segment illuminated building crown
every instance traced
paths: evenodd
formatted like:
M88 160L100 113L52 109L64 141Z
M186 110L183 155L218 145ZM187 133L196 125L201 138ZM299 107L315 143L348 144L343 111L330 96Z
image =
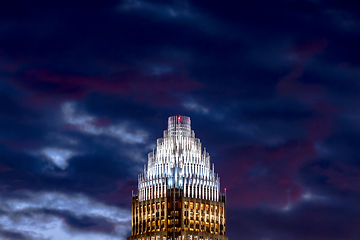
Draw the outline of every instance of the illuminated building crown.
M192 197L216 201L219 201L220 178L214 172L214 165L210 168L210 157L206 150L202 150L200 139L196 138L193 130L191 130L191 122L189 117L183 116L173 116L168 118L168 129L164 131L164 137L157 140L157 148L148 154L148 164L144 166L144 173L139 176L138 187L139 201L143 201L155 198L166 196L166 190L174 188L181 189L184 197Z

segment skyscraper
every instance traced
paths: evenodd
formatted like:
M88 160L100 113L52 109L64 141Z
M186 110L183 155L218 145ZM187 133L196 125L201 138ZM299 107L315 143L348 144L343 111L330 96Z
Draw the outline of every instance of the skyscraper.
M196 138L191 126L190 118L185 116L173 116L168 118L168 129L164 131L164 137L158 139L156 149L148 154L148 164L144 166L144 173L138 176L138 193L132 197L132 236L127 238L130 240L229 240L225 234L226 214L225 208L226 204L226 195L220 192L220 179L214 170L214 163L211 168L209 152L202 148L200 139Z

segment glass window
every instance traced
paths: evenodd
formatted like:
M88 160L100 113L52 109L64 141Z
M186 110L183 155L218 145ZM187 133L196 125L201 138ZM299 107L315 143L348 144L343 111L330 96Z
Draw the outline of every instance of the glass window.
M186 200L184 203L184 207L187 208L188 208L188 202Z
M214 205L211 205L211 212L214 212Z
M196 210L199 210L199 203L197 201L195 205L196 206Z
M190 209L194 209L194 203L192 202L190 202Z
M206 211L209 211L209 204L206 204Z
M220 207L220 213L223 214L223 207Z
M205 206L204 203L201 203L201 210L205 210Z

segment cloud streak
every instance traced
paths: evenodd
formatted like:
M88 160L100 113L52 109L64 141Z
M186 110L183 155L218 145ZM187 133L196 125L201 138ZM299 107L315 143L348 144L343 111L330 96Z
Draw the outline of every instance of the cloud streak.
M19 239L44 239L61 239L65 237L68 239L96 239L96 237L103 237L107 239L118 239L124 237L129 230L128 223L131 219L131 215L129 211L113 206L108 206L102 203L80 194L69 195L58 193L36 193L28 192L22 194L22 198L1 198L1 208L0 221L3 227L6 231L2 233L5 237L13 235ZM19 233L28 233L24 236Z

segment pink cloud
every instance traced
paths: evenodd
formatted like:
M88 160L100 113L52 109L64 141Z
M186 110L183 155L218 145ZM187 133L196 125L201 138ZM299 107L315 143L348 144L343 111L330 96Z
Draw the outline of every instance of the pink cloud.
M176 98L173 93L184 93L200 89L204 86L201 83L191 80L184 73L177 75L164 74L160 76L145 76L135 73L122 74L110 77L92 76L68 75L64 75L42 69L34 69L27 72L20 78L13 82L18 87L27 90L30 95L30 99L29 103L33 105L59 104L68 100L82 100L88 94L95 92L107 94L119 94L133 99L138 102L166 106L176 103Z
M109 118L103 117L104 118L99 118L95 119L91 122L94 127L100 128L105 126L109 126L107 125L111 124L111 120Z
M5 138L0 140L0 143L6 146L10 149L15 150L24 149L28 149L37 147L43 144L43 142L38 140L25 140L21 141L8 138Z
M228 189L229 196L228 201L231 206L251 207L260 204L267 204L281 208L289 204L296 202L300 197L303 191L301 186L297 183L296 179L298 168L312 156L315 151L306 144L299 144L295 143L280 147L276 149L271 149L261 146L257 146L252 148L248 148L231 153L231 160L222 164L220 171L220 176L227 176L222 178L222 185Z
M113 191L106 193L102 193L98 195L99 199L107 204L123 204L127 205L132 202L131 201L131 194L133 190L135 194L136 192L138 187L136 181L135 182L136 179L129 178L125 179L127 180L121 181L120 180L116 182L117 187ZM126 197L124 197L124 192L125 194Z
M332 185L336 188L343 191L349 191L360 192L360 168L355 166L351 166L346 164L339 163L339 164L330 167L326 169L321 169L318 167L314 168L314 171L325 175L329 178L325 181L329 184Z
M20 69L21 65L21 61L17 60L12 60L5 56L0 54L0 69L3 71L7 72L14 73Z
M299 171L302 166L311 161L317 159L317 152L315 146L315 142L320 141L330 135L333 127L333 115L339 112L337 108L333 107L326 99L326 87L315 84L305 84L297 80L302 76L306 62L316 54L321 53L325 48L327 44L326 40L321 39L294 47L291 52L296 58L294 70L288 75L281 79L277 86L277 90L279 95L285 98L294 98L299 100L305 104L314 115L299 123L307 129L306 134L303 138L296 141L288 142L280 146L273 148L259 145L249 148L237 150L229 154L230 161L221 166L222 174L227 176L221 183L229 189L229 205L252 206L265 203L271 205L279 207L284 207L299 201L304 190L299 181Z
M0 163L0 173L9 172L9 171L13 171L13 168L7 166Z
M297 55L300 60L305 61L312 57L316 54L322 53L327 46L328 44L328 40L326 39L318 39L314 40L297 45L293 47L293 48L289 51Z
M227 188L230 196L229 201L230 205L246 207L254 206L265 203L271 205L276 206L280 208L299 201L304 190L299 181L299 171L302 166L311 161L317 159L317 152L315 146L315 142L320 141L331 134L332 126L332 116L339 111L330 105L327 101L320 101L310 107L316 115L301 122L307 130L306 134L303 139L286 143L282 145L272 148L260 145L236 150L227 154L229 161L222 164L220 171L221 176L227 176L222 180L222 185Z
M301 100L305 102L315 102L320 99L324 98L325 91L325 87L321 85L317 84L304 84L297 80L303 75L306 63L317 54L322 53L329 42L325 39L320 39L313 41L293 47L289 52L289 56L293 56L290 62L295 65L293 71L279 81L277 85L277 91L280 96L284 96L294 98Z

